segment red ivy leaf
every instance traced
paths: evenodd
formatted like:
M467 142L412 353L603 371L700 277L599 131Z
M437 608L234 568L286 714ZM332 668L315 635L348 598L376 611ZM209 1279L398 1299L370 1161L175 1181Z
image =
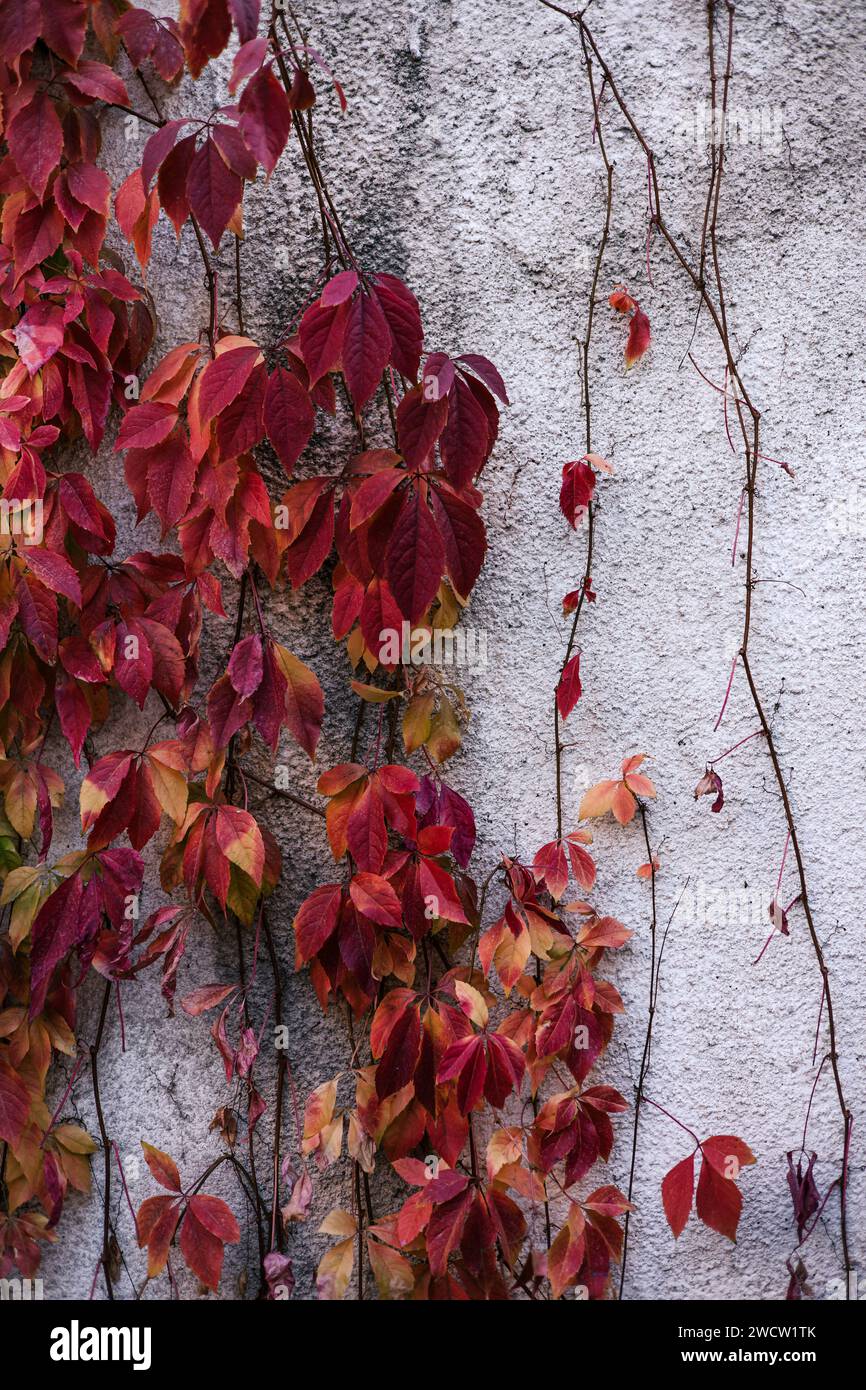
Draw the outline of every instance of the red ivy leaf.
M38 200L42 200L50 175L59 164L63 145L63 133L53 100L43 92L37 91L27 105L20 107L8 127L6 137L9 150L19 171Z
M413 1077L419 1056L421 1032L419 1007L415 1006L404 1009L399 1015L391 1031L376 1072L376 1092L381 1100L402 1089Z
M243 195L243 183L241 178L227 166L211 136L210 135L192 159L187 179L187 192L191 209L210 239L215 251Z
M569 660L562 672L556 693L557 706L561 717L566 720L582 694L579 667L581 653L577 652Z
M420 489L416 486L408 493L393 529L386 557L388 582L401 611L410 622L416 622L424 613L437 593L445 563L445 554L442 538Z
M267 435L287 475L291 476L298 459L308 443L314 429L315 413L312 400L296 375L278 366L269 379L264 405L264 422Z
M344 375L355 406L356 414L360 413L375 391L390 358L392 342L390 328L377 298L362 292L351 304L346 325L342 354Z
M575 528L584 515L592 500L595 486L595 474L590 464L582 460L566 463L562 470L562 482L560 494L560 509L571 527Z
M662 1183L662 1199L666 1218L675 1238L679 1237L686 1224L691 1211L694 1186L694 1152L672 1168L666 1175Z
M177 1166L168 1154L142 1141L142 1147L147 1165L155 1179L164 1187L173 1192L177 1193L181 1192L181 1183Z
M291 107L283 86L269 68L262 68L247 84L239 102L240 130L249 148L268 175L272 173L285 146L291 125Z
M650 343L650 324L648 316L637 306L630 322L629 331L624 354L627 368L631 367L641 358L648 348Z
M742 1195L735 1181L722 1176L706 1157L701 1164L696 1197L696 1209L698 1217L708 1226L732 1241L736 1240L736 1233L742 1207Z

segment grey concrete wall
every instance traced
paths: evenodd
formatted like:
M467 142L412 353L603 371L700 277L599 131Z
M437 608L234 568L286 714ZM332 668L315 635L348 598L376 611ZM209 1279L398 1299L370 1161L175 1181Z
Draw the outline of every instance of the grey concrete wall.
M691 796L705 761L756 727L740 676L721 730L713 732L741 622L743 559L729 560L743 468L726 443L719 398L682 359L694 328L695 296L656 238L649 287L644 266L645 168L611 104L605 134L616 165L612 235L601 286L625 279L650 313L654 346L635 372L622 371L623 324L601 304L593 348L594 446L617 470L602 486L594 577L599 599L581 621L585 696L567 726L567 815L573 819L585 783L612 775L625 752L650 751L659 794L650 825L661 851L660 916L666 919L687 878L695 895L670 929L648 1094L701 1133L737 1132L759 1158L742 1179L745 1206L736 1247L692 1221L677 1244L665 1225L658 1184L687 1147L679 1130L653 1111L642 1122L627 1295L641 1299L782 1298L793 1235L784 1153L800 1145L821 984L801 913L755 966L785 839L780 799L758 739L723 763L727 804L718 816ZM556 830L550 698L565 641L558 602L582 572L584 538L569 533L557 510L559 467L584 451L576 345L584 330L591 264L603 216L601 169L575 36L563 20L529 0L348 0L307 7L315 45L333 61L349 95L348 114L323 101L323 162L366 265L404 275L422 300L430 346L487 353L501 367L513 400L484 483L491 550L467 619L488 633L490 665L466 681L473 721L452 775L474 806L480 833L475 865L485 874L500 851L530 853ZM733 104L752 112L781 110L779 137L732 148L721 202L720 237L735 341L746 381L763 415L766 453L791 461L796 477L764 464L758 498L753 664L769 703L807 858L816 919L832 973L843 1073L855 1114L866 1115L862 989L864 700L862 572L866 546L866 465L863 453L862 61L865 21L855 6L748 1L738 7ZM207 1124L228 1095L205 1021L166 1016L155 975L125 990L126 1053L113 1018L102 1063L106 1117L124 1155L134 1203L156 1190L136 1151L142 1137L171 1152L187 1175L200 1173L219 1148ZM707 182L707 151L681 130L707 92L703 5L597 2L592 26L657 153L670 226L696 248ZM319 269L315 206L293 155L247 197L247 331L270 348ZM301 1094L341 1068L349 1055L343 1020L321 1016L306 975L292 976L291 914L330 864L318 823L270 803L287 870L274 913L284 965L292 1064ZM598 1077L631 1092L642 1046L649 964L648 887L634 875L644 856L639 829L603 824L598 827L599 900L636 931L609 969L628 1006ZM323 764L348 754L347 670L328 633L328 583L318 578L302 593L268 600L280 638L318 671L327 695ZM164 350L206 323L196 246L160 225L150 277ZM67 1202L59 1245L43 1261L47 1297L87 1296L98 1256L102 1218L96 1194ZM330 1205L350 1205L350 1170L344 1164L317 1178L312 1218L290 1236L299 1296L308 1299L325 1239L314 1232ZM201 924L190 943L179 992L236 974L235 939ZM841 1128L828 1075L815 1095L809 1137L822 1190L839 1169ZM157 541L148 525L133 533L134 508L107 448L94 469L128 552ZM835 1202L807 1250L816 1297L831 1297L840 1261ZM224 99L227 60L163 100L172 116ZM853 1131L850 1201L854 1259L864 1258L864 1123ZM139 162L119 114L108 121L107 162L118 178ZM126 709L115 712L97 746L122 747L153 722ZM251 1230L229 1255L221 1297L238 1297L241 1270L256 1263ZM704 372L720 381L723 363L713 329L702 319L692 349ZM208 625L203 677L222 671L230 639L226 624ZM124 1202L112 1203L133 1282L145 1274ZM630 1119L623 1119L605 1180L626 1183ZM74 1091L75 1108L93 1129L93 1106L86 1080ZM92 1029L96 989L84 991L82 1032ZM65 830L77 844L73 769ZM302 786L312 790L315 773L289 750ZM220 1176L213 1188L242 1208L229 1178ZM387 1208L387 1179L375 1177L378 1210ZM162 901L151 872L146 909ZM270 985L263 964L258 999L264 1008ZM276 247L287 247L289 270L276 268ZM168 1297L164 1278L146 1296ZM233 282L226 244L224 288Z

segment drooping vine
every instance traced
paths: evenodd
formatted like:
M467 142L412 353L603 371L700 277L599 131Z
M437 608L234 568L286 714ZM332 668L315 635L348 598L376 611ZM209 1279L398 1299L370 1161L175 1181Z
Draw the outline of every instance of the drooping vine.
M806 870L792 803L766 704L753 672L750 648L753 601L757 579L754 572L758 472L761 462L774 463L791 473L786 461L771 458L761 451L760 413L749 395L730 339L726 293L719 257L718 220L726 153L725 136L729 91L732 78L735 5L725 0L725 65L720 79L716 55L716 20L721 8L714 0L707 0L706 15L712 137L710 143L710 170L697 263L670 229L663 214L655 155L628 105L585 19L586 10L571 11L545 0L540 3L566 18L577 31L586 63L594 61L614 102L646 160L648 188L647 270L652 234L657 231L698 295L698 314L704 309L716 330L723 357L724 380L721 386L708 382L722 396L725 433L733 453L737 453L730 433L729 406L733 406L739 430L745 475L738 511L732 558L734 564L740 528L745 511L746 545L742 633L715 728L721 724L739 666L745 675L749 696L760 726L721 757L762 734L783 808L786 832L779 883L769 910L774 931L789 932L787 911L798 905L803 913L821 980L817 1033L826 1010L828 1046L817 1071L809 1101L797 1165L789 1158L789 1178L799 1242L789 1261L789 1298L801 1297L806 1271L799 1253L832 1192L838 1188L840 1233L847 1297L851 1298L851 1262L847 1223L848 1162L853 1119L843 1088L829 971L809 900ZM815 1157L806 1151L806 1136L814 1091L828 1061L842 1124L841 1168L820 1201L813 1173ZM781 907L778 896L789 845L795 860L798 891L786 909ZM721 777L710 762L695 794L714 793L714 809L720 809L723 797ZM592 102L598 119L597 101Z

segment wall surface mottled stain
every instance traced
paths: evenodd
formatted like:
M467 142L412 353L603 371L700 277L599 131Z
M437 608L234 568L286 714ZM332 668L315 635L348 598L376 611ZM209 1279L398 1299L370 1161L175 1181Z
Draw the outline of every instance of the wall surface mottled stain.
M593 577L599 600L580 618L584 696L566 727L566 816L573 822L584 786L614 773L626 752L648 751L659 795L649 821L660 858L659 918L664 923L688 880L665 950L648 1095L700 1134L741 1134L759 1159L743 1176L744 1210L736 1246L693 1221L675 1243L662 1216L661 1177L691 1147L689 1137L655 1110L642 1115L626 1296L641 1299L782 1298L794 1240L784 1155L800 1147L822 984L801 912L759 960L786 835L778 791L760 738L721 763L727 800L719 815L692 795L705 763L757 727L741 673L719 732L713 730L741 629L744 559L730 557L744 465L727 444L720 398L688 363L687 349L713 382L723 378L721 347L688 282L656 235L646 273L646 164L609 99L602 120L615 171L613 217L592 349L593 446L616 470L601 486ZM404 275L421 300L430 348L487 353L501 369L513 400L483 480L490 552L465 621L486 632L490 662L465 680L473 720L450 777L473 803L479 828L475 873L484 878L500 852L530 854L556 831L551 699L565 640L559 602L583 572L585 536L571 533L557 510L560 466L585 451L577 353L604 210L602 171L576 35L563 19L529 0L345 0L306 9L313 43L335 67L349 98L345 116L320 81L319 139L334 197L365 266ZM762 463L758 485L752 661L771 716L807 863L813 911L832 975L842 1074L856 1116L849 1177L854 1262L864 1256L864 912L864 569L866 533L862 327L864 314L862 121L864 17L856 6L738 4L732 104L767 116L766 136L729 149L718 230L734 346L761 419L765 453L789 461L796 476ZM153 973L124 988L126 1052L114 1016L99 1064L104 1106L135 1206L156 1190L139 1153L142 1138L172 1153L186 1177L199 1175L220 1151L209 1121L230 1098L205 1019L168 1017ZM657 156L666 220L696 256L709 167L693 121L708 92L704 6L596 2L592 28ZM292 147L269 182L248 193L243 257L247 330L270 355L313 287L322 256L315 204ZM290 920L301 898L330 872L321 823L274 799L266 811L284 852L285 872L273 913L284 970L292 1069L300 1097L349 1063L343 1016L322 1016L306 974L294 975ZM627 1006L597 1077L631 1094L644 1041L650 948L648 887L634 873L646 857L638 822L623 831L607 821L597 826L598 902L636 931L609 968ZM320 575L301 592L271 595L267 610L276 635L320 675L327 701L320 765L347 758L353 717L344 656L329 636L329 581ZM157 353L205 328L207 311L198 252L188 226L179 244L163 219L147 279L160 319ZM101 1164L94 1165L94 1196L68 1199L57 1244L43 1259L46 1298L87 1297L99 1256ZM315 1176L314 1211L289 1234L299 1298L313 1298L315 1267L329 1240L315 1233L325 1211L352 1203L348 1164ZM140 528L109 439L90 475L115 516L124 553L159 544L152 518ZM201 923L190 942L178 990L237 978L236 940ZM815 1093L808 1138L821 1191L840 1169L842 1131L828 1067ZM630 374L622 367L623 323L605 304L615 281L626 281L652 319L652 350ZM838 1296L838 1218L832 1198L805 1254L816 1297ZM226 100L227 54L195 85L157 93L167 115L201 112ZM117 183L140 161L143 139L127 141L122 112L107 113L104 160ZM130 1214L116 1183L111 1204L127 1266L117 1293L126 1298L145 1281ZM96 748L136 747L155 716L117 706ZM244 1215L242 1244L228 1250L220 1297L239 1297L241 1270L257 1266L256 1238ZM201 689L225 668L229 624L208 620ZM340 424L317 435L308 468L331 467L352 445ZM631 1117L622 1117L602 1181L627 1182ZM68 796L57 850L77 845L77 774L66 765ZM231 238L218 256L226 325L234 328ZM313 796L316 771L292 748L281 752L304 794ZM82 991L81 1034L92 1036L99 985ZM377 1213L391 1209L393 1181L384 1171L372 1180ZM223 1167L209 1186L242 1211L240 1195ZM73 1093L83 1123L96 1127L88 1084ZM153 856L143 910L162 902ZM262 1017L271 985L261 964L255 1001ZM260 1172L269 1165L270 1110L262 1122ZM789 861L782 901L797 892ZM163 1277L144 1296L169 1297Z

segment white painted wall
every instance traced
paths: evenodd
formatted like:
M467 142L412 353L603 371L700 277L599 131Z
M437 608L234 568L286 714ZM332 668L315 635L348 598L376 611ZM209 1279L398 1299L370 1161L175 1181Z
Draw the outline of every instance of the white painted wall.
M431 346L488 353L502 370L514 401L485 477L491 549L468 619L487 631L491 664L466 682L474 719L452 776L476 807L479 877L502 850L529 854L555 831L550 697L564 645L558 602L582 572L584 537L569 532L556 509L560 465L584 451L576 345L584 330L592 260L603 217L601 170L575 36L562 19L528 0L350 0L310 8L315 43L334 63L350 98L345 118L325 102L323 161L368 266L404 275L421 298ZM757 587L751 659L770 706L806 855L816 919L832 973L844 1078L856 1116L866 1115L862 989L864 842L860 827L865 756L862 573L866 547L863 375L862 131L864 18L852 7L748 2L738 6L733 105L783 114L783 139L731 149L719 223L732 326L744 377L762 413L766 452L792 462L795 480L768 463L761 471L755 565ZM743 561L729 562L743 466L726 445L719 399L682 360L695 322L695 296L657 238L645 283L646 170L612 105L606 108L606 140L616 164L613 230L602 287L625 279L651 316L654 339L649 357L627 377L622 366L623 324L601 304L593 350L594 447L613 461L616 475L603 485L594 578L599 600L580 621L585 695L567 727L568 815L586 781L612 775L626 751L649 751L660 795L650 823L661 852L660 915L666 919L685 881L726 903L753 891L765 914L783 853L784 823L770 767L758 739L722 764L727 801L719 816L691 796L705 761L755 728L743 679L737 680L722 730L713 732L741 622ZM692 1222L676 1244L664 1224L658 1184L687 1149L678 1130L654 1112L642 1122L627 1297L672 1299L783 1297L793 1232L784 1151L800 1145L821 983L801 914L754 967L770 924L762 916L683 911L668 937L649 1094L702 1134L735 1131L753 1147L759 1163L742 1178L745 1207L736 1247ZM217 1148L207 1126L226 1089L203 1020L166 1019L155 976L126 991L126 1055L113 1025L102 1067L108 1124L126 1156L135 1205L155 1189L135 1154L140 1137L171 1151L186 1173L201 1172ZM592 26L656 152L670 226L696 248L706 187L707 153L680 132L707 92L704 6L597 2ZM248 198L248 328L265 346L274 344L318 269L314 203L290 160ZM598 828L599 900L637 932L611 969L628 1007L598 1078L630 1090L642 1047L649 963L648 890L634 875L645 856L636 824L626 830ZM271 600L282 638L320 673L329 703L322 761L347 754L346 671L329 638L327 585L315 581L304 595ZM195 244L160 227L150 277L164 350L206 322ZM302 1093L339 1069L348 1055L343 1022L321 1017L304 975L288 982L293 1064ZM47 1297L87 1296L99 1250L101 1220L97 1196L67 1203L59 1245L43 1262ZM273 808L288 870L277 916L288 973L290 915L329 864L318 828ZM827 1075L815 1096L810 1134L821 1188L839 1171L841 1126ZM233 974L235 945L203 928L190 949L180 990ZM817 1297L831 1297L840 1262L835 1202L806 1254ZM132 504L107 448L95 472L129 551L156 540L133 532ZM853 1131L850 1207L855 1261L864 1258L864 1119ZM165 100L172 116L224 99L227 62ZM325 1245L312 1220L291 1237L300 1297L311 1297L313 1269ZM315 1213L349 1202L350 1170L341 1166L318 1181ZM723 360L711 326L702 319L692 349L704 372L719 381ZM117 115L106 145L107 162L119 178L138 162ZM223 1297L237 1297L237 1273L255 1258L250 1234L228 1261ZM118 1202L118 1225L136 1282L144 1276L128 1213ZM222 671L230 634L212 627L203 675ZM102 737L106 749L149 725L119 712ZM625 1119L606 1179L625 1184L630 1135ZM87 1085L75 1090L81 1115L94 1122ZM67 817L70 845L76 833L73 773ZM278 245L289 247L289 272L274 267ZM314 776L296 759L303 786Z

